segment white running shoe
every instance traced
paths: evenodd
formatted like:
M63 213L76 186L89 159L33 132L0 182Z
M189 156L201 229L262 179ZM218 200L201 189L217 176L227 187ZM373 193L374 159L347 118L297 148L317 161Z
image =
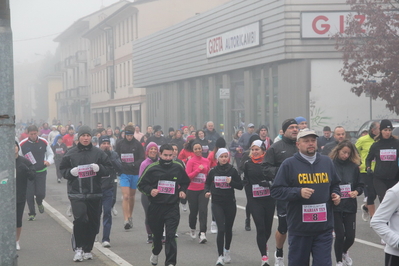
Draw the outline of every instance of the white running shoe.
M342 262L347 266L352 266L353 262L351 258L349 256L348 251L347 253L343 253L342 256Z
M336 266L344 266L342 262L338 262L337 261Z
M89 253L84 253L83 258L86 260L92 260L93 258L93 256L91 252L87 252Z
M217 234L218 230L217 225L215 221L212 221L211 224L211 230L210 230L212 234Z
M275 260L275 264L273 265L278 266L284 266L284 261L283 257L277 257L277 252L276 250L274 254Z
M225 264L223 256L219 256L216 263L216 266L224 266Z
M367 203L367 201L368 197L364 197L363 202L363 203Z
M102 244L103 247L107 248L111 247L110 242L106 241L105 240Z
M20 250L21 249L20 246L19 241L16 241L16 250Z
M361 205L362 217L363 221L367 222L369 219L370 218L367 207L366 208L365 204L363 204Z
M196 237L196 230L194 229L190 229L190 234L191 238L195 239Z
M151 264L153 265L157 265L158 263L158 255L151 254L150 261Z
M187 210L187 204L182 204L182 209L185 213Z
M261 266L270 266L268 258L268 256L262 256L261 262Z
M199 243L202 244L206 243L207 241L207 240L206 236L204 232L201 232L199 236Z
M71 205L69 205L67 209L66 214L69 218L70 217L72 216L72 212Z
M228 250L224 249L224 262L228 264L231 262L230 250Z
M112 214L115 216L117 216L118 212L114 206L111 210Z
M75 254L73 260L73 261L78 262L79 260L79 262L83 261L83 250L80 248L76 248L75 250Z

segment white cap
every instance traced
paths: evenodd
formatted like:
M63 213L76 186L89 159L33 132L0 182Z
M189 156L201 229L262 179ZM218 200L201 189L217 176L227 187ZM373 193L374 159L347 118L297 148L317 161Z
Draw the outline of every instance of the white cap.
M315 132L314 130L310 130L309 128L305 128L305 129L300 130L297 136L297 142L300 138L305 137L311 135L317 138L318 136Z
M220 156L221 155L225 153L228 153L229 155L229 151L225 148L220 148L216 153L216 158L217 160Z

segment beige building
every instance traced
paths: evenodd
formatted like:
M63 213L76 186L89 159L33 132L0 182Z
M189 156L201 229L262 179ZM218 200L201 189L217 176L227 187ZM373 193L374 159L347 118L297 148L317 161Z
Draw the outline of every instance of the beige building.
M109 125L113 127L132 122L143 126L147 125L145 89L133 87L133 75L132 71L134 60L132 53L133 42L138 39L152 34L229 1L229 0L137 0L133 2L121 1L110 7L81 19L63 33L57 39L63 38L65 42L71 42L75 44L67 46L72 48L63 55L64 61L79 55L86 56L86 61L81 64L75 60L73 68L66 71L63 78L65 86L69 87L59 101L65 103L65 99L68 99L68 112L65 107L60 107L63 114L67 113L72 121L81 120L94 126L98 122L102 122L104 126ZM70 80L74 80L74 84L68 84Z

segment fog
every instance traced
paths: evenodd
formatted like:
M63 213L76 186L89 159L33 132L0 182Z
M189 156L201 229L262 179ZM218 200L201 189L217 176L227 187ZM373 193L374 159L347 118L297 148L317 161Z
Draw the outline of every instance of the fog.
M53 41L54 38L80 18L90 14L98 10L103 6L107 6L119 1L117 0L36 0L32 1L28 0L10 0L11 19L11 23L13 34L14 52L14 64L22 64L42 60L44 55L49 52L53 54L58 44Z

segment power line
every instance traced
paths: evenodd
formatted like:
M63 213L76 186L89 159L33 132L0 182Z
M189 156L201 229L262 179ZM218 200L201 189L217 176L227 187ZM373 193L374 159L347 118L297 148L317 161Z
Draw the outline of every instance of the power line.
M61 33L56 33L48 35L32 38L26 39L14 40L14 42L20 42L33 40L46 38L49 37L60 34Z

